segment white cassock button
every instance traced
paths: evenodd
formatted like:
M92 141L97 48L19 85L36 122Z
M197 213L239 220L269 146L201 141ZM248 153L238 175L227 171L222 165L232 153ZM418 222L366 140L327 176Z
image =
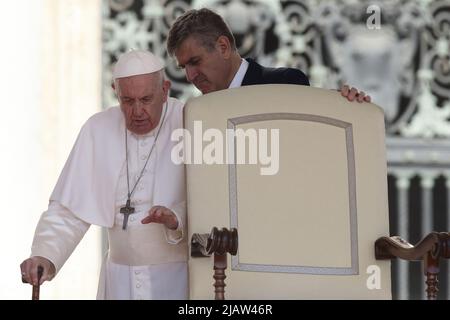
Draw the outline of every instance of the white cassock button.
M135 271L136 276L137 275L140 274L140 271Z
M142 286L140 284L136 284L136 288L140 288Z
M142 147L144 147L148 144L144 141L142 141L141 144Z
M147 156L143 155L141 156L141 160L144 160L142 161L146 160Z
M136 219L134 217L130 217L130 221L134 221Z

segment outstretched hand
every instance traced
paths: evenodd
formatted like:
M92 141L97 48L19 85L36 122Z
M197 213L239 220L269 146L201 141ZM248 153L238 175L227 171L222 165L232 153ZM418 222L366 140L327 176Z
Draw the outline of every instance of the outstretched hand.
M56 272L55 267L51 261L43 257L39 256L34 256L23 261L20 266L23 281L30 283L32 285L38 285L38 266L42 267L43 271L39 283L39 285L46 281L50 281L55 276Z
M356 97L356 99L359 103L366 102L371 102L371 97L368 95L364 95L366 94L362 91L357 91L359 90L354 87L350 88L348 85L344 85L337 91L340 91L342 96L347 98L349 102L350 101L354 101Z
M178 220L176 216L173 212L173 211L163 206L153 206L149 211L148 216L144 218L141 222L143 224L147 224L152 222L157 223L163 224L169 229L175 230L178 226Z

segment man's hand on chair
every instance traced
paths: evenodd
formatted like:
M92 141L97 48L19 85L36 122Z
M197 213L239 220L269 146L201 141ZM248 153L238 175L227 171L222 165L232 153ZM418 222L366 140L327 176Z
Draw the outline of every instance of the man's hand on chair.
M355 87L350 88L348 85L344 85L337 91L340 91L342 96L347 98L349 102L350 101L354 101L356 99L359 103L366 102L371 102L371 97L368 95L364 95L366 94L362 91L359 92Z

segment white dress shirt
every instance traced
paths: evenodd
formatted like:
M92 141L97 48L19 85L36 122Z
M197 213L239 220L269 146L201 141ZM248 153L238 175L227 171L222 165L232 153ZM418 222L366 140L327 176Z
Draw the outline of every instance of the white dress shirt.
M245 59L241 59L241 63L239 68L232 81L230 84L229 88L237 88L241 86L243 80L246 73L248 69L249 63Z

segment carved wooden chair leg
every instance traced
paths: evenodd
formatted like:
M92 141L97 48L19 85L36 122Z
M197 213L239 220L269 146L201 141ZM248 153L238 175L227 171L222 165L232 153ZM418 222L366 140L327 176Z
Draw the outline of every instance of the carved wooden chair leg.
M427 295L427 299L432 300L437 299L438 285L439 263L441 258L448 259L450 258L450 233L446 232L432 232L425 237L415 246L412 245L403 239L397 236L387 237L382 237L376 240L375 245L375 256L377 260L382 260L398 258L411 261L418 261L423 260L424 271Z
M217 227L213 227L210 234L193 234L191 241L191 257L209 257L214 253L214 273L213 277L215 280L214 284L215 290L215 300L225 300L225 280L226 276L225 271L227 267L227 254L236 255L238 247L238 235L237 231L234 227L230 230L223 228L219 231Z
M215 300L225 300L225 285L226 287L225 280L226 276L225 271L227 267L227 255L225 254L219 254L215 253L214 256L214 273L213 277L215 280L214 286L215 288Z
M427 300L437 300L438 286L439 262L439 256L437 256L431 251L426 254L423 264L424 264L424 274L426 278L425 282L426 284Z
M440 270L439 266L440 258L449 259L450 257L450 233L442 232L438 232L440 233L435 233L436 241L433 247L433 249L428 252L424 259L424 273L426 277L426 281L427 289L426 287L427 297L430 300L436 300L438 291L438 275Z

